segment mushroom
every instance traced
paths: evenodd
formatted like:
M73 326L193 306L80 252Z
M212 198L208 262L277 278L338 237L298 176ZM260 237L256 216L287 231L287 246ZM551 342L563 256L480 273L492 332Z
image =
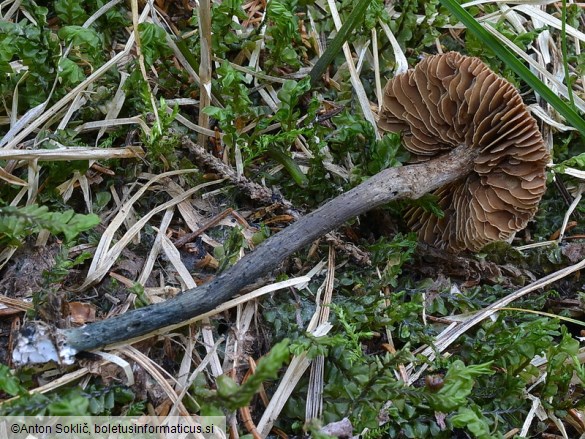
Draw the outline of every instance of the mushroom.
M544 169L548 156L534 121L525 108L519 95L510 84L499 78L478 60L455 54L428 57L413 70L392 80L387 87L379 126L390 131L404 130L404 141L417 163L408 166L387 168L350 190L339 195L266 240L212 280L163 302L127 312L121 315L77 328L47 330L32 322L22 330L13 353L15 363L26 364L47 361L55 357L64 363L70 363L76 353L148 337L155 331L177 327L227 301L245 287L278 267L284 259L350 219L396 199L416 199L434 190L446 218L439 219L415 208L411 209L409 222L425 240L453 250L478 249L491 240L505 239L524 226L533 215L545 188ZM206 153L204 148L184 137L183 145L219 169L226 164ZM29 354L41 348L48 354L43 357ZM55 345L56 355L45 348L46 342ZM286 281L280 287L293 285Z
M444 185L433 192L444 215L442 219L420 207L412 207L406 213L408 226L417 232L421 240L440 248L457 252L468 250L476 251L493 241L510 239L515 232L524 228L535 213L546 186L545 166L550 159L536 122L525 106L520 95L512 85L489 69L480 59L450 52L427 57L414 68L391 79L385 87L382 107L379 118L379 126L383 131L402 132L405 147L412 155L412 163L424 162L462 145L476 150L472 172L453 182Z

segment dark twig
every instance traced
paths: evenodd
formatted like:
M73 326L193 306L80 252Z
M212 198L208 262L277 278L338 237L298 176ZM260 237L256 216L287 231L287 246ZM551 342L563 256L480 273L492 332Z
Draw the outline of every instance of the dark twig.
M222 220L233 212L233 208L228 208L219 214L215 216L205 223L200 227L196 230L181 237L177 239L174 243L175 247L179 249L203 233L208 229L215 226Z
M273 204L276 202L283 206L284 210L296 220L300 219L301 215L291 202L280 195L273 192L268 188L257 183L251 181L244 176L238 178L233 168L227 165L204 149L204 148L187 138L183 138L183 142L196 157L199 163L208 167L230 181L243 191L248 197L267 205ZM365 265L369 264L369 256L353 244L344 242L338 237L327 233L326 238L328 242L332 242L336 248L360 264ZM175 244L178 248L194 238L200 234L198 230L177 240ZM206 223L201 229L205 230L208 228Z
M251 181L244 176L238 177L234 169L224 163L209 153L201 146L193 142L189 138L184 138L183 143L195 156L200 166L203 165L208 167L229 180L246 194L250 198L266 204L280 203L285 209L285 210L296 218L299 214L291 203L281 196L276 194L268 188L257 183Z

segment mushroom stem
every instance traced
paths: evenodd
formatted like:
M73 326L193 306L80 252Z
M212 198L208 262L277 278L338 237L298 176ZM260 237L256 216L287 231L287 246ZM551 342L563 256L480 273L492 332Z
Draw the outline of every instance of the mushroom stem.
M461 178L471 170L476 151L461 146L440 157L423 163L384 170L353 189L337 197L270 238L212 281L196 288L188 290L165 302L130 311L125 314L81 327L62 331L63 345L77 352L90 350L142 337L156 330L188 320L213 309L236 294L244 287L277 267L288 256L352 218L392 200L408 198L415 199L447 183Z

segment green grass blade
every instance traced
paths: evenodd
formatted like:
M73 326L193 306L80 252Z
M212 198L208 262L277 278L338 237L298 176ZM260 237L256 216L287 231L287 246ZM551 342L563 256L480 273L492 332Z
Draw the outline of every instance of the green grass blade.
M311 84L314 88L327 68L342 49L343 45L347 40L352 31L362 22L367 8L372 1L373 0L360 0L356 6L352 11L346 22L342 26L333 40L319 59L310 72Z
M563 316L541 311L527 309L514 307L502 307L497 309L498 311L502 310L503 311L515 311L535 314L538 315L545 316L550 318L557 319L577 325L585 327L585 322L575 319L568 317Z
M458 4L456 0L439 0L443 5L474 34L488 47L510 68L524 81L550 104L574 127L585 137L585 120L572 108L568 105L539 79L520 61L516 57L509 49L504 46L492 35L487 31L464 9Z
M575 109L575 105L574 100L572 87L570 85L570 73L568 65L567 54L566 22L567 20L567 7L566 0L562 0L561 35L561 46L563 62L563 66L565 71L565 80L568 90L568 97L570 102L573 109Z
M277 147L272 147L268 149L268 153L271 157L282 165L293 179L297 185L303 188L308 187L309 181L296 162L284 152Z

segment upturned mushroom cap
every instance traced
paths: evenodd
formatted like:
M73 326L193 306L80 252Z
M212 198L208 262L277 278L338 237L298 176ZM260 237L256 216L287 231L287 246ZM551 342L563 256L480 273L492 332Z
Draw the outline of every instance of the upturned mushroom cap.
M441 187L434 192L445 217L440 218L418 207L412 208L407 212L408 224L424 241L437 247L454 251L479 250L489 242L508 239L515 232L524 228L535 213L545 189L545 168L549 157L536 122L527 109L515 88L488 68L480 59L450 52L445 54L427 57L414 68L390 80L385 88L382 108L379 117L379 127L385 131L402 132L405 145L413 157L412 163L426 161L463 144L478 151L472 172L459 180Z

